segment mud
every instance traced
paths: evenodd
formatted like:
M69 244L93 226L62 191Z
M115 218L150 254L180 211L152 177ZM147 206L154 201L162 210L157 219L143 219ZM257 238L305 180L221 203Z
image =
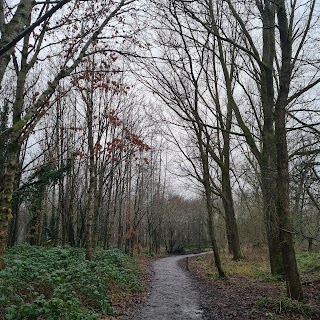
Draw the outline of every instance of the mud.
M138 311L138 315L133 319L138 320L192 320L203 320L203 312L200 307L199 298L199 294L194 285L194 283L183 269L178 266L178 262L182 259L186 258L188 256L175 256L173 257L169 257L158 260L153 263L154 278L151 284L151 290L148 298L146 301Z

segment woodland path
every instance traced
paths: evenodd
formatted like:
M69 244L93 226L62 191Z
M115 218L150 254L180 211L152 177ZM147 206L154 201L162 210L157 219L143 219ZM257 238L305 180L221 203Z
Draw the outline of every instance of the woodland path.
M138 320L189 320L194 319L199 320L203 319L203 313L200 308L199 299L199 294L195 287L193 282L188 275L178 264L179 261L187 257L195 256L193 255L189 255L187 256L178 256L168 257L158 260L153 263L154 278L151 284L151 291L149 297L138 311L138 315L134 318Z

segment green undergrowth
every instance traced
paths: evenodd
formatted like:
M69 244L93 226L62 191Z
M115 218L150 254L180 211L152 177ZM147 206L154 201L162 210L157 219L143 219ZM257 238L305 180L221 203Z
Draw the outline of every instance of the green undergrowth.
M260 254L257 252L246 252L245 256L242 260L234 261L230 255L222 254L222 262L224 270L228 277L248 276L262 282L274 282L283 281L283 277L275 275L275 276L270 273L270 268L266 253ZM296 255L298 267L303 281L312 281L320 279L320 252L301 252ZM211 255L204 255L193 258L197 266L206 271L206 275L214 279L218 278L217 272L215 267Z
M300 274L302 281L312 281L320 279L320 252L301 252L296 254L297 263ZM254 275L262 282L270 282L283 281L283 277L271 274L267 265L267 269L263 270L257 270Z
M120 251L116 249L106 250L96 250L92 261L85 261L84 256L84 250L76 248L64 248L60 247L48 248L29 246L16 246L5 253L6 269L0 271L0 319L12 320L44 319L51 320L89 320L98 319L114 313L109 298L112 294L112 289L116 288L127 292L140 290L139 279L140 272L131 259Z
M306 303L295 300L285 297L263 297L257 300L257 305L264 307L271 312L270 315L275 314L289 314L305 316L309 317L313 314L313 309ZM320 253L312 252L299 252L296 256L298 266L301 278L304 281L312 281L320 279ZM269 282L276 282L283 279L279 277L274 276L269 273L258 274L259 281Z
M308 317L312 315L312 312L311 307L302 302L285 297L280 297L276 298L270 297L262 297L257 300L257 305L261 307L265 307L267 310L271 311L270 316L272 313L279 314L292 314L299 315L297 314L308 316Z
M302 277L304 281L308 281L319 280L320 278L320 252L302 252L297 255L297 261L299 269L302 275Z

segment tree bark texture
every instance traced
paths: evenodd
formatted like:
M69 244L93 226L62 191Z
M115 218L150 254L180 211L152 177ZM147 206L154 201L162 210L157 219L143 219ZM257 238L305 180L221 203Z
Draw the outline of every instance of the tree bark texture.
M33 7L35 4L35 0L21 0L18 5L15 13L11 21L6 24L4 24L3 29L3 33L1 34L0 45L0 49L6 45L25 29L25 27L29 25L30 17ZM11 59L11 54L15 51L13 46L11 49L1 56L0 61L0 85L2 81L8 65Z
M20 150L20 146L16 139L9 142L8 148L6 165L6 169L4 175L4 182L3 189L0 195L0 271L4 266L3 255L5 250L8 234L8 224L12 217L12 197L16 171L17 165L17 154Z
M221 257L220 259L219 249L216 241L214 228L213 215L214 212L213 207L210 185L206 182L204 182L205 186L206 204L207 208L208 220L208 228L212 249L213 249L214 261L216 267L220 278L224 278L226 276L222 266ZM204 180L206 179L204 176Z
M86 221L86 260L92 260L92 245L93 237L92 232L93 226L94 204L95 204L94 195L95 186L96 182L95 165L95 152L94 148L93 125L93 102L91 98L87 102L87 118L88 140L87 138L89 153L89 183L87 196Z
M203 145L201 125L198 123L199 128L194 128L197 135L198 143L199 150L201 159L201 163L203 171L202 183L204 187L205 191L207 212L208 216L208 230L213 251L215 264L218 271L219 277L223 278L225 277L225 273L223 269L217 244L215 236L213 216L214 211L212 199L210 180L210 175L208 157L208 152L207 147Z
M293 232L290 219L289 192L289 184L288 153L286 129L286 108L288 104L288 98L290 86L291 74L292 41L288 26L288 22L285 4L283 0L276 1L277 7L277 12L282 58L281 64L279 92L275 107L275 126L276 138L277 160L277 212L279 220L281 248L282 250L282 257L285 269L285 274L287 289L287 293L289 297L298 300L303 300L303 292L299 273L297 265L293 240Z
M273 193L276 188L277 171L276 166L276 147L274 125L274 95L273 66L276 53L275 50L275 4L271 1L265 1L265 6L262 10L263 34L263 47L262 64L260 68L261 76L261 83L260 87L261 93L261 100L263 112L263 121L262 138L263 144L261 156L261 179L264 210L264 215L266 223L267 239L268 243L271 272L274 275L283 275L284 270L283 267L281 251L279 240L279 228L276 210L276 195Z
M223 204L225 212L226 219L226 223L227 235L229 239L229 244L234 260L238 260L242 258L237 222L236 220L233 200L232 189L231 190L229 167L223 167L222 170L222 180Z
M232 103L228 102L227 105L227 114L226 118L225 129L222 133L223 139L223 160L221 165L222 181L222 185L223 203L225 211L226 219L226 228L230 246L232 251L234 260L239 260L242 256L237 221L236 221L233 198L230 175L230 134L232 122ZM231 94L232 86L228 77L226 81L228 89L227 89L229 97ZM221 125L223 124L221 111L220 113Z

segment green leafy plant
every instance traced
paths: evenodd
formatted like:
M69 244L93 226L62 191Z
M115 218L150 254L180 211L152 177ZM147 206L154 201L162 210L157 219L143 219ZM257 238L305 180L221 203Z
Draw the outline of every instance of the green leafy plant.
M127 291L140 289L138 278L139 271L130 258L117 249L105 250L97 250L92 261L85 261L84 256L84 250L76 248L65 248L59 247L47 248L32 246L18 246L8 250L5 257L7 268L0 271L0 315L4 314L5 319L47 319L56 320L60 319L69 320L94 320L113 313L113 309L109 299L108 286L112 283Z

